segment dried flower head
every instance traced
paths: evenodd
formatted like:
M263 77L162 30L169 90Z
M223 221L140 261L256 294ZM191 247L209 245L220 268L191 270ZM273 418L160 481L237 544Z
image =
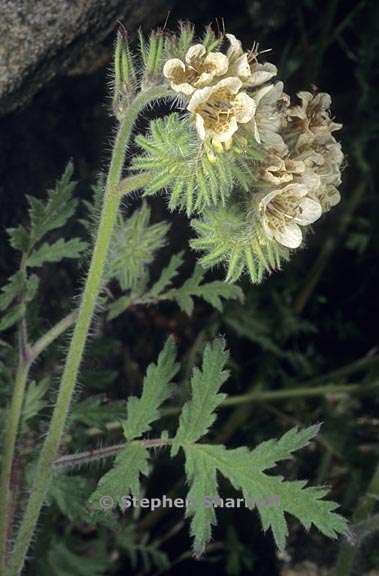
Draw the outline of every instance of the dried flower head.
M329 135L334 131L341 129L342 125L333 121L330 115L331 98L329 94L323 93L314 94L304 91L297 94L302 104L290 107L287 111L288 126L291 134L297 137L296 146L299 148L305 144L309 143L315 136L324 135Z

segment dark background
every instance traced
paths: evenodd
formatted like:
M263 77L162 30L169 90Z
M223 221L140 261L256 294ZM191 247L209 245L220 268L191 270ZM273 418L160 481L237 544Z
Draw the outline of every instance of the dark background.
M241 309L229 308L224 318L216 320L207 307L199 304L191 321L170 307L131 313L114 323L111 337L120 342L125 355L142 367L153 358L167 332L175 331L185 351L202 331L217 329L226 334L236 369L229 391L242 394L253 381L263 388L280 388L304 382L376 353L378 342L378 197L375 183L377 174L378 84L379 4L374 1L271 1L239 0L227 2L205 0L194 3L176 2L169 16L161 14L161 23L175 29L177 19L190 19L199 31L208 23L233 33L248 46L258 40L262 49L272 48L268 59L275 63L291 97L300 89L318 88L332 95L334 117L345 126L339 136L347 157L341 190L342 203L317 225L304 250L298 252L284 270L257 287L245 286L247 297L246 314L252 317L252 332L241 337L241 330L233 329L233 319L241 315ZM86 73L85 67L57 78L36 95L28 107L0 119L0 169L1 229L15 225L25 218L26 194L41 196L62 172L68 160L73 158L82 198L90 198L90 185L107 165L113 128L107 91L108 64ZM248 414L236 416L231 441L233 445L254 443L280 433L295 423L302 425L321 420L325 421L322 439L315 454L309 454L290 466L289 473L332 484L333 498L342 503L344 514L350 516L359 495L363 493L378 456L378 405L375 397L339 403L320 399L264 406L252 406ZM224 514L224 528L216 531L215 539L226 541L225 525L234 524L244 547L239 554L253 558L254 572L241 572L267 576L278 574L281 565L270 538L263 536L257 520L241 513L230 518ZM77 280L69 264L53 273L47 272L40 304L50 318L60 318L62 310L71 306L61 294L74 295L78 289ZM295 527L290 534L289 550L293 563L309 558L317 564L332 563L337 551L336 545L313 533L310 537ZM180 564L174 573L186 574L195 569L200 573L225 574L224 561L217 559L213 564L196 564L190 559ZM0 246L1 273L4 277L14 269L16 263L3 234ZM183 232L184 217L174 216L172 244L183 244L191 231ZM187 533L182 532L167 545L169 553L189 545ZM164 201L153 200L154 219L167 217ZM355 376L343 376L327 382L354 382L366 376L358 372ZM365 559L368 568L378 567L372 544ZM272 357L266 338L272 339L284 354ZM110 59L113 37L104 41L104 50ZM116 386L107 393L116 397L124 393ZM166 527L164 523L151 528L153 535ZM107 357L107 367L114 367L118 360ZM158 478L158 492L166 480ZM163 476L174 473L169 467Z

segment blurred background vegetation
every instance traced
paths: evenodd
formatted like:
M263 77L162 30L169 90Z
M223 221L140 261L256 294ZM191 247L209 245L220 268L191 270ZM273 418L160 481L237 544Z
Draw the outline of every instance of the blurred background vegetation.
M258 40L262 50L272 48L269 59L277 65L288 94L315 87L332 95L334 116L345 125L339 134L346 157L341 204L316 227L304 250L298 252L284 270L267 279L261 286L243 285L247 303L228 305L221 315L198 301L191 320L170 303L151 308L135 308L105 327L99 323L88 351L78 399L83 402L94 395L119 401L139 388L146 365L154 359L168 333L174 333L190 370L209 335L224 333L233 358L233 374L227 392L244 396L239 404L224 410L215 434L226 443L251 445L282 433L295 424L302 426L319 421L325 422L316 444L283 468L287 475L330 485L333 499L341 503L343 513L350 519L355 512L356 539L354 573L363 574L379 568L378 539L379 524L370 482L379 461L379 405L376 385L379 375L378 336L378 197L375 184L377 175L378 87L379 4L373 0L300 0L294 3L283 0L200 0L195 3L173 2L171 11L160 14L158 24L174 29L178 20L191 20L200 31L207 23L235 34L247 46ZM241 511L224 511L207 560L195 563L188 552L190 543L179 511L166 515L156 512L119 525L116 535L106 526L97 529L81 523L66 502L86 491L84 479L54 501L49 511L44 513L33 554L40 561L28 570L30 574L71 575L188 573L276 575L323 574L322 568L333 566L339 553L345 558L353 554L349 544L329 542L313 531L308 536L293 523L286 556L278 557L270 537L263 535L258 518ZM0 118L0 166L1 230L25 220L26 193L42 197L72 157L82 199L90 198L90 187L107 163L113 128L107 84L114 35L104 40L100 66L86 70L86 61L48 84L26 108ZM81 280L70 263L46 271L41 297L32 311L36 334L69 311ZM78 416L71 430L73 451L118 440L118 426L107 432L93 430L90 416ZM163 459L149 484L148 493L155 496L176 486L179 495L183 493L183 482L173 465ZM160 257L186 246L190 231L184 217L175 215L169 245ZM36 369L36 378L59 372L62 347L58 344ZM0 245L0 265L3 280L15 267L14 257L3 235ZM163 199L152 200L154 221L169 217ZM32 445L45 431L46 421L31 426L26 442ZM336 386L351 386L345 394L334 392ZM188 252L187 273L194 259ZM137 30L129 30L132 39Z

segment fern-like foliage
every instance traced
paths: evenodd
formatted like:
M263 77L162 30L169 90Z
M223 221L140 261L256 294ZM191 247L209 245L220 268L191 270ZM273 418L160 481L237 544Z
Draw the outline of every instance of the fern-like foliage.
M178 287L172 287L172 283L178 273L178 270L183 263L183 256L181 252L172 256L167 266L162 269L161 274L157 281L148 289L144 283L142 293L139 291L132 292L117 299L109 305L109 311L108 318L113 319L120 315L132 305L147 305L156 304L163 301L171 301L176 302L182 311L189 315L193 313L195 297L202 299L219 311L223 311L223 300L234 300L243 301L243 292L239 287L219 280L215 280L208 282L204 282L205 270L199 265L196 266L191 277L184 281L182 285Z
M218 478L221 474L234 488L242 493L241 501L249 508L257 508L264 531L271 530L278 548L283 550L288 532L286 513L293 515L308 529L313 525L328 537L333 538L347 530L346 521L336 512L337 504L324 499L327 493L325 488L307 486L306 481L287 481L281 476L266 473L280 461L290 458L293 452L306 446L319 431L319 424L302 430L293 429L284 434L281 438L268 440L251 450L245 447L229 449L222 445L215 445L199 442L209 431L216 418L215 412L226 396L219 391L229 375L225 367L228 357L224 341L219 338L205 347L201 369L195 367L191 382L192 396L183 406L176 435L171 439L162 435L161 444L171 445L171 455L175 456L182 451L185 457L185 470L189 486L186 514L191 520L191 533L193 537L195 556L201 556L212 536L212 528L216 523L216 510L222 501L219 493ZM156 364L149 366L141 398L131 398L128 404L128 417L123 427L127 443L116 458L114 467L101 478L97 488L90 501L94 504L99 503L104 495L111 496L116 504L123 505L123 497L130 494L139 495L141 475L148 475L148 447L141 436L150 429L151 423L157 419L160 406L169 396L171 381L178 369L174 344L169 339ZM157 390L161 383L162 391Z
M100 541L94 543L98 545L93 547L93 549L88 551L83 548L77 551L73 551L61 537L58 539L54 540L46 556L38 564L38 575L43 576L104 576L109 573L110 563L103 545Z
M109 496L117 503L122 506L122 498L132 494L138 496L140 488L140 476L148 473L148 463L149 457L148 450L141 444L133 441L149 430L153 422L159 418L159 409L166 399L170 396L172 381L180 366L176 363L176 347L172 339L169 339L161 353L156 364L149 365L143 385L143 391L140 398L132 397L128 400L127 411L128 417L123 423L124 433L129 442L123 450L117 455L114 468L102 477L95 492L91 497L90 501L95 509L101 508L102 497Z
M184 444L191 444L195 442L205 435L216 419L215 410L225 398L225 394L219 392L222 385L228 378L229 372L224 369L228 358L228 354L225 350L225 342L221 339L216 339L212 345L207 345L204 352L203 358L202 369L195 367L191 382L192 395L191 400L186 403L183 408L180 416L179 425L174 441L172 449L172 455L176 455L180 447Z
M130 397L127 405L128 417L123 426L125 436L129 441L140 437L145 433L149 431L152 423L159 418L159 410L161 406L170 396L172 392L171 387L172 381L179 369L179 365L176 361L176 347L172 338L169 338L159 357L157 364L153 364L149 366L143 383L143 390L141 398Z
M165 222L161 222L154 224L150 224L151 208L145 202L125 221L121 215L115 228L111 244L104 276L104 283L114 279L118 281L122 290L131 290L136 288L147 272L147 268L153 261L156 251L165 245L169 224Z
M8 329L21 319L26 313L27 304L32 301L38 292L39 284L39 278L31 269L42 267L45 263L58 262L66 258L76 259L82 256L88 244L79 238L74 238L67 241L61 238L53 242L45 241L46 237L52 232L63 227L75 212L78 202L72 195L77 184L73 178L73 165L69 162L62 176L56 183L55 188L49 191L47 200L42 200L34 197L28 196L30 222L29 226L20 225L7 230L10 244L14 250L21 252L21 262L19 271L9 278L8 283L0 290L0 310L2 314L0 322L0 331Z
M168 193L168 205L171 210L185 210L188 216L204 211L208 206L224 205L236 184L247 191L253 175L253 160L260 156L252 143L241 155L241 148L236 144L232 150L217 154L197 137L193 124L188 116L182 117L175 112L162 119L153 120L150 124L149 133L145 136L137 136L136 141L143 151L143 155L134 157L132 169L149 173L149 181L145 189L145 195L154 194L165 188Z

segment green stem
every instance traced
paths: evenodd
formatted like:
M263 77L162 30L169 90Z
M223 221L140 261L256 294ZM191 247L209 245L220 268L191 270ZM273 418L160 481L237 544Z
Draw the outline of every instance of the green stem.
M379 387L379 382L375 381L363 385L359 384L339 385L321 385L310 388L306 386L281 390L267 391L252 391L245 394L231 396L225 400L220 404L220 408L222 409L254 403L263 403L268 402L273 403L294 398L319 397L331 395L337 397L349 395L364 395L370 393L374 389ZM162 417L169 417L177 415L181 412L181 407L166 408L162 410ZM108 432L114 432L122 429L122 424L119 422L110 422L104 426ZM104 433L103 429L93 427L86 430L86 435L90 437L95 437ZM64 441L67 443L71 441L72 437L68 434Z
M1 573L3 573L5 566L7 554L8 541L10 536L9 531L9 512L11 504L11 494L10 485L12 470L12 466L17 437L17 433L21 414L26 384L30 365L21 359L16 374L14 390L6 421L3 446L2 464L0 484L1 489L0 510L0 545Z
M77 320L69 348L59 390L48 433L39 457L31 493L19 530L13 552L8 576L16 576L20 574L41 509L49 486L52 464L58 453L82 358L98 295L101 288L101 281L109 246L121 199L119 187L126 151L132 132L133 127L140 111L149 103L168 94L167 88L153 87L139 94L131 104L119 127L114 146L106 186L102 211L94 249L82 297Z
M74 324L78 316L78 311L74 310L57 323L47 332L42 336L32 345L31 350L32 362L43 352L62 334L69 328Z
M365 494L360 498L358 502L352 517L353 529L355 524L359 524L363 525L368 521L374 509L376 502L374 496L378 497L379 493L379 464L377 464ZM349 576L352 572L359 547L359 533L358 535L358 542L356 542L354 547L351 543L346 541L342 543L338 556L335 572L335 576Z
M104 458L113 457L126 447L127 443L123 443L104 447L97 449L89 450L76 454L71 454L65 455L57 459L53 463L54 470L63 470L70 469L76 466L80 466L104 459ZM166 446L170 444L170 440L163 440L159 438L157 439L150 439L136 440L132 441L142 444L145 448L154 448Z
M26 385L32 363L37 359L42 352L74 323L77 317L77 310L66 316L31 346L25 347L25 335L20 338L24 343L20 342L20 358L15 380L15 385L12 398L8 412L4 435L4 449L2 457L2 464L0 482L0 572L5 570L5 564L7 552L7 542L9 539L11 527L11 516L9 510L11 498L10 484L19 422L21 417ZM25 326L21 326L21 333L25 333Z

